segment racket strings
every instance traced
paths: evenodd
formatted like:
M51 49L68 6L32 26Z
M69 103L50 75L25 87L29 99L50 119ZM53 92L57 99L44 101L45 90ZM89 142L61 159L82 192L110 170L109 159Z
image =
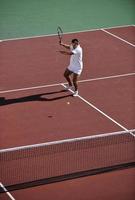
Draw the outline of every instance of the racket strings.
M63 32L61 28L61 27L58 27L57 30L58 36L61 43L62 37Z

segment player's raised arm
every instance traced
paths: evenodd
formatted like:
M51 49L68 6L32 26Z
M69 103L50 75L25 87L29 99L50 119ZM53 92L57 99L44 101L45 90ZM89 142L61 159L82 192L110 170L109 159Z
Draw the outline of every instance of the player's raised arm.
M70 45L66 44L61 41L60 44L62 46L66 48L66 49L70 49Z

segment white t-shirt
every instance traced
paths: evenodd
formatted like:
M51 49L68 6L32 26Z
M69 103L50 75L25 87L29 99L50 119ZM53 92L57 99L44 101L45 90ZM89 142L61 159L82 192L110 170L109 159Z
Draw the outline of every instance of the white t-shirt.
M71 55L70 62L69 66L68 67L69 70L75 73L80 75L82 71L83 67L82 56L82 49L79 44L74 50L71 44L70 49L72 53L73 51L73 55Z

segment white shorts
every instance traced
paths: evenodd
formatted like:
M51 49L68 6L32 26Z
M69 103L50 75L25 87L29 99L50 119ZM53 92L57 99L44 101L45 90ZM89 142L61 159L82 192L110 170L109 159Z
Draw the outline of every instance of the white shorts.
M76 74L81 75L83 67L78 67L69 65L68 68L70 71Z

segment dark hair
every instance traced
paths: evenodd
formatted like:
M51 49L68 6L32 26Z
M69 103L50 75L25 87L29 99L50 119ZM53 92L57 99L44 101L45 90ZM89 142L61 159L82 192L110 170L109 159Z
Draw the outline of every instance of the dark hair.
M77 39L72 39L72 43L78 42L77 43L80 41Z

